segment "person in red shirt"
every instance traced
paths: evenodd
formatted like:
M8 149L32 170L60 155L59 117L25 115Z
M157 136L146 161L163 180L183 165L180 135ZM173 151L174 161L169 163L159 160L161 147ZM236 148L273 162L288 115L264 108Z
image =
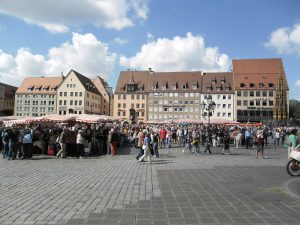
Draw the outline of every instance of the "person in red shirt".
M165 148L165 143L167 132L164 127L160 130L159 136L160 134L160 147L163 148L161 147Z

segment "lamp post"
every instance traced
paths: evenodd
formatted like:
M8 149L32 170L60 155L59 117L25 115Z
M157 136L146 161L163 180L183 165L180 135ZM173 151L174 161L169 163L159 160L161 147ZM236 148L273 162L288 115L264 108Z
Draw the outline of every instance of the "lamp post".
M208 115L207 113L208 117L208 124L210 124L210 115L211 117L216 107L216 103L213 101L212 100L212 96L210 95L206 96L205 97L206 102L207 100L206 104L203 100L201 104L202 108L203 111L207 111Z

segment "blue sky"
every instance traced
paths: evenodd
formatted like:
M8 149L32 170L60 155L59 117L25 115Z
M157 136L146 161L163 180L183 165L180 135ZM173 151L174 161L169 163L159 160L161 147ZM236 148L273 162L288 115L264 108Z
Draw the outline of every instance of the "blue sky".
M105 77L110 85L114 87L120 71L129 69L144 70L150 67L156 71L176 71L191 70L214 71L226 71L230 69L231 59L244 58L282 58L290 87L290 97L300 99L300 0L186 0L86 0L61 0L58 4L54 4L52 0L42 0L38 1L30 0L0 0L0 81L18 86L25 76L58 75L62 72L66 74L70 69L74 69L83 74L92 78L96 75L101 75Z

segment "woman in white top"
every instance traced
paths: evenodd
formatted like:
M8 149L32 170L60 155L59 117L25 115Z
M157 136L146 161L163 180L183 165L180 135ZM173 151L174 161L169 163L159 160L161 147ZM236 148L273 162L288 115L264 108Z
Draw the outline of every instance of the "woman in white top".
M85 140L83 136L82 135L82 130L78 130L78 133L76 139L76 144L77 154L77 158L82 158L84 155L84 146Z

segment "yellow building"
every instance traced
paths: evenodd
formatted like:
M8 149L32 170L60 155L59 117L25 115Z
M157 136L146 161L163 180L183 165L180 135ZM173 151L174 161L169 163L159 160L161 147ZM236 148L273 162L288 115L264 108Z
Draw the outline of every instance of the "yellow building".
M101 114L101 103L102 99L101 95L99 91L91 80L83 75L73 70L71 70L64 79L59 86L57 90L57 114L61 115L70 114Z
M19 88L17 89L15 97L15 111L14 116L42 116L50 114L56 114L56 91L60 83L62 82L63 78L62 76L58 77L26 77L23 81Z
M110 107L112 96L111 92L110 91L111 88L109 87L107 83L102 77L98 76L96 78L92 80L94 84L100 93L102 97L101 100L101 105L100 114L105 115L110 115L111 113Z

